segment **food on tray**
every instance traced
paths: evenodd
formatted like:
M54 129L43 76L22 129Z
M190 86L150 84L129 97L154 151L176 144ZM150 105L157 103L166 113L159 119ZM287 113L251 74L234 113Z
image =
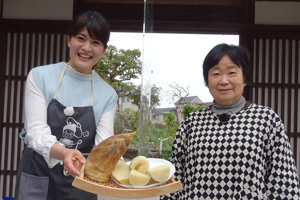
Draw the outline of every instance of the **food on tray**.
M130 171L129 177L129 181L132 186L144 186L148 184L149 183L150 177L149 175L138 171L133 169L133 170Z
M150 163L148 159L144 156L137 156L128 164L124 163L123 161L119 161L116 165L116 166L112 174L113 178L118 182L124 185L139 186L143 186L150 185L158 183L162 183L168 180L170 173L170 166L166 164L161 164L157 166L150 168Z
M97 145L91 152L87 158L85 166L84 174L89 178L96 181L102 182L106 182L110 180L113 170L123 154L125 153L127 148L131 141L134 134L136 134L136 131L131 133L121 134L110 137L106 139Z
M167 180L169 176L170 172L170 167L167 165L159 165L159 166L149 169L148 171L152 179L157 182L163 182Z
M128 164L127 164L122 161L118 161L118 163L117 163L113 172L112 175L116 181L117 180L120 183L124 185L131 185L129 181L129 175L131 170Z
M150 166L149 161L145 156L139 156L135 157L131 162L130 165L130 169L132 169L133 171L133 169L138 171L142 173L147 173L149 169Z

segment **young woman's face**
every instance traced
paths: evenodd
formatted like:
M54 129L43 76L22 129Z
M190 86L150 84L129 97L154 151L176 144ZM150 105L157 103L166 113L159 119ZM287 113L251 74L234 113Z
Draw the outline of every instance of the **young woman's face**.
M70 60L68 64L74 69L79 72L85 74L91 74L92 72L92 67L99 61L100 57L104 54L105 50L104 46L101 41L98 40L90 37L86 27L84 27L78 34L71 38L69 36L67 37L68 43L68 45L70 49Z
M242 95L244 88L245 84L244 82L242 68L233 63L229 56L225 56L220 59L219 63L210 69L208 73L208 87L211 94L218 105L227 106L231 105L240 99Z

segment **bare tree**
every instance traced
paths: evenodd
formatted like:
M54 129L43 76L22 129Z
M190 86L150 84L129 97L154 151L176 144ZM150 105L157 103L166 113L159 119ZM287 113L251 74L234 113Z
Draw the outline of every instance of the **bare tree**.
M189 85L185 87L182 86L178 83L180 82L173 82L175 83L171 84L168 85L170 89L164 92L167 99L168 101L169 99L170 103L178 102L176 106L176 109L178 109L178 106L182 103L186 103L188 102L184 102L187 96L188 97L190 94L189 90L190 86ZM180 124L179 121L178 113L176 111L176 115L178 124Z

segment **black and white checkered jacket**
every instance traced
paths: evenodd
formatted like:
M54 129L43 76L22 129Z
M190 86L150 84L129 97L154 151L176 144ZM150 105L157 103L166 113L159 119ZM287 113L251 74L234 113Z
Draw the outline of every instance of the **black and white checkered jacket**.
M210 107L193 112L184 120L177 131L173 145L170 160L176 167L176 171L174 175L176 180L180 180L183 186L183 190L166 196L161 196L162 200L171 199L177 200L181 199L192 200L198 199L227 200L256 199L258 200L277 199L287 199L296 200L300 199L299 188L299 182L291 146L285 131L284 125L279 117L272 109L247 102L246 106L239 112L231 115L229 121L225 122L221 122L216 114L212 112Z

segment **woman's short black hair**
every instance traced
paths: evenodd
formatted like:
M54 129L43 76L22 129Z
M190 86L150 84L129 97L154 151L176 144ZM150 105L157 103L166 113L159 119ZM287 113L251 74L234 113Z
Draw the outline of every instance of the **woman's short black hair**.
M203 75L206 86L208 86L208 73L210 69L219 63L220 59L226 55L229 56L232 61L233 62L238 66L242 68L244 83L248 83L248 77L250 65L250 54L248 50L244 47L242 46L230 45L223 43L224 44L219 44L212 48L205 58L203 64Z
M107 47L107 42L109 41L110 33L110 26L106 19L99 12L95 11L87 11L80 14L74 18L70 25L69 29L68 34L70 38L76 36L86 25L88 33L91 37L96 39L102 42L104 46L105 50Z

